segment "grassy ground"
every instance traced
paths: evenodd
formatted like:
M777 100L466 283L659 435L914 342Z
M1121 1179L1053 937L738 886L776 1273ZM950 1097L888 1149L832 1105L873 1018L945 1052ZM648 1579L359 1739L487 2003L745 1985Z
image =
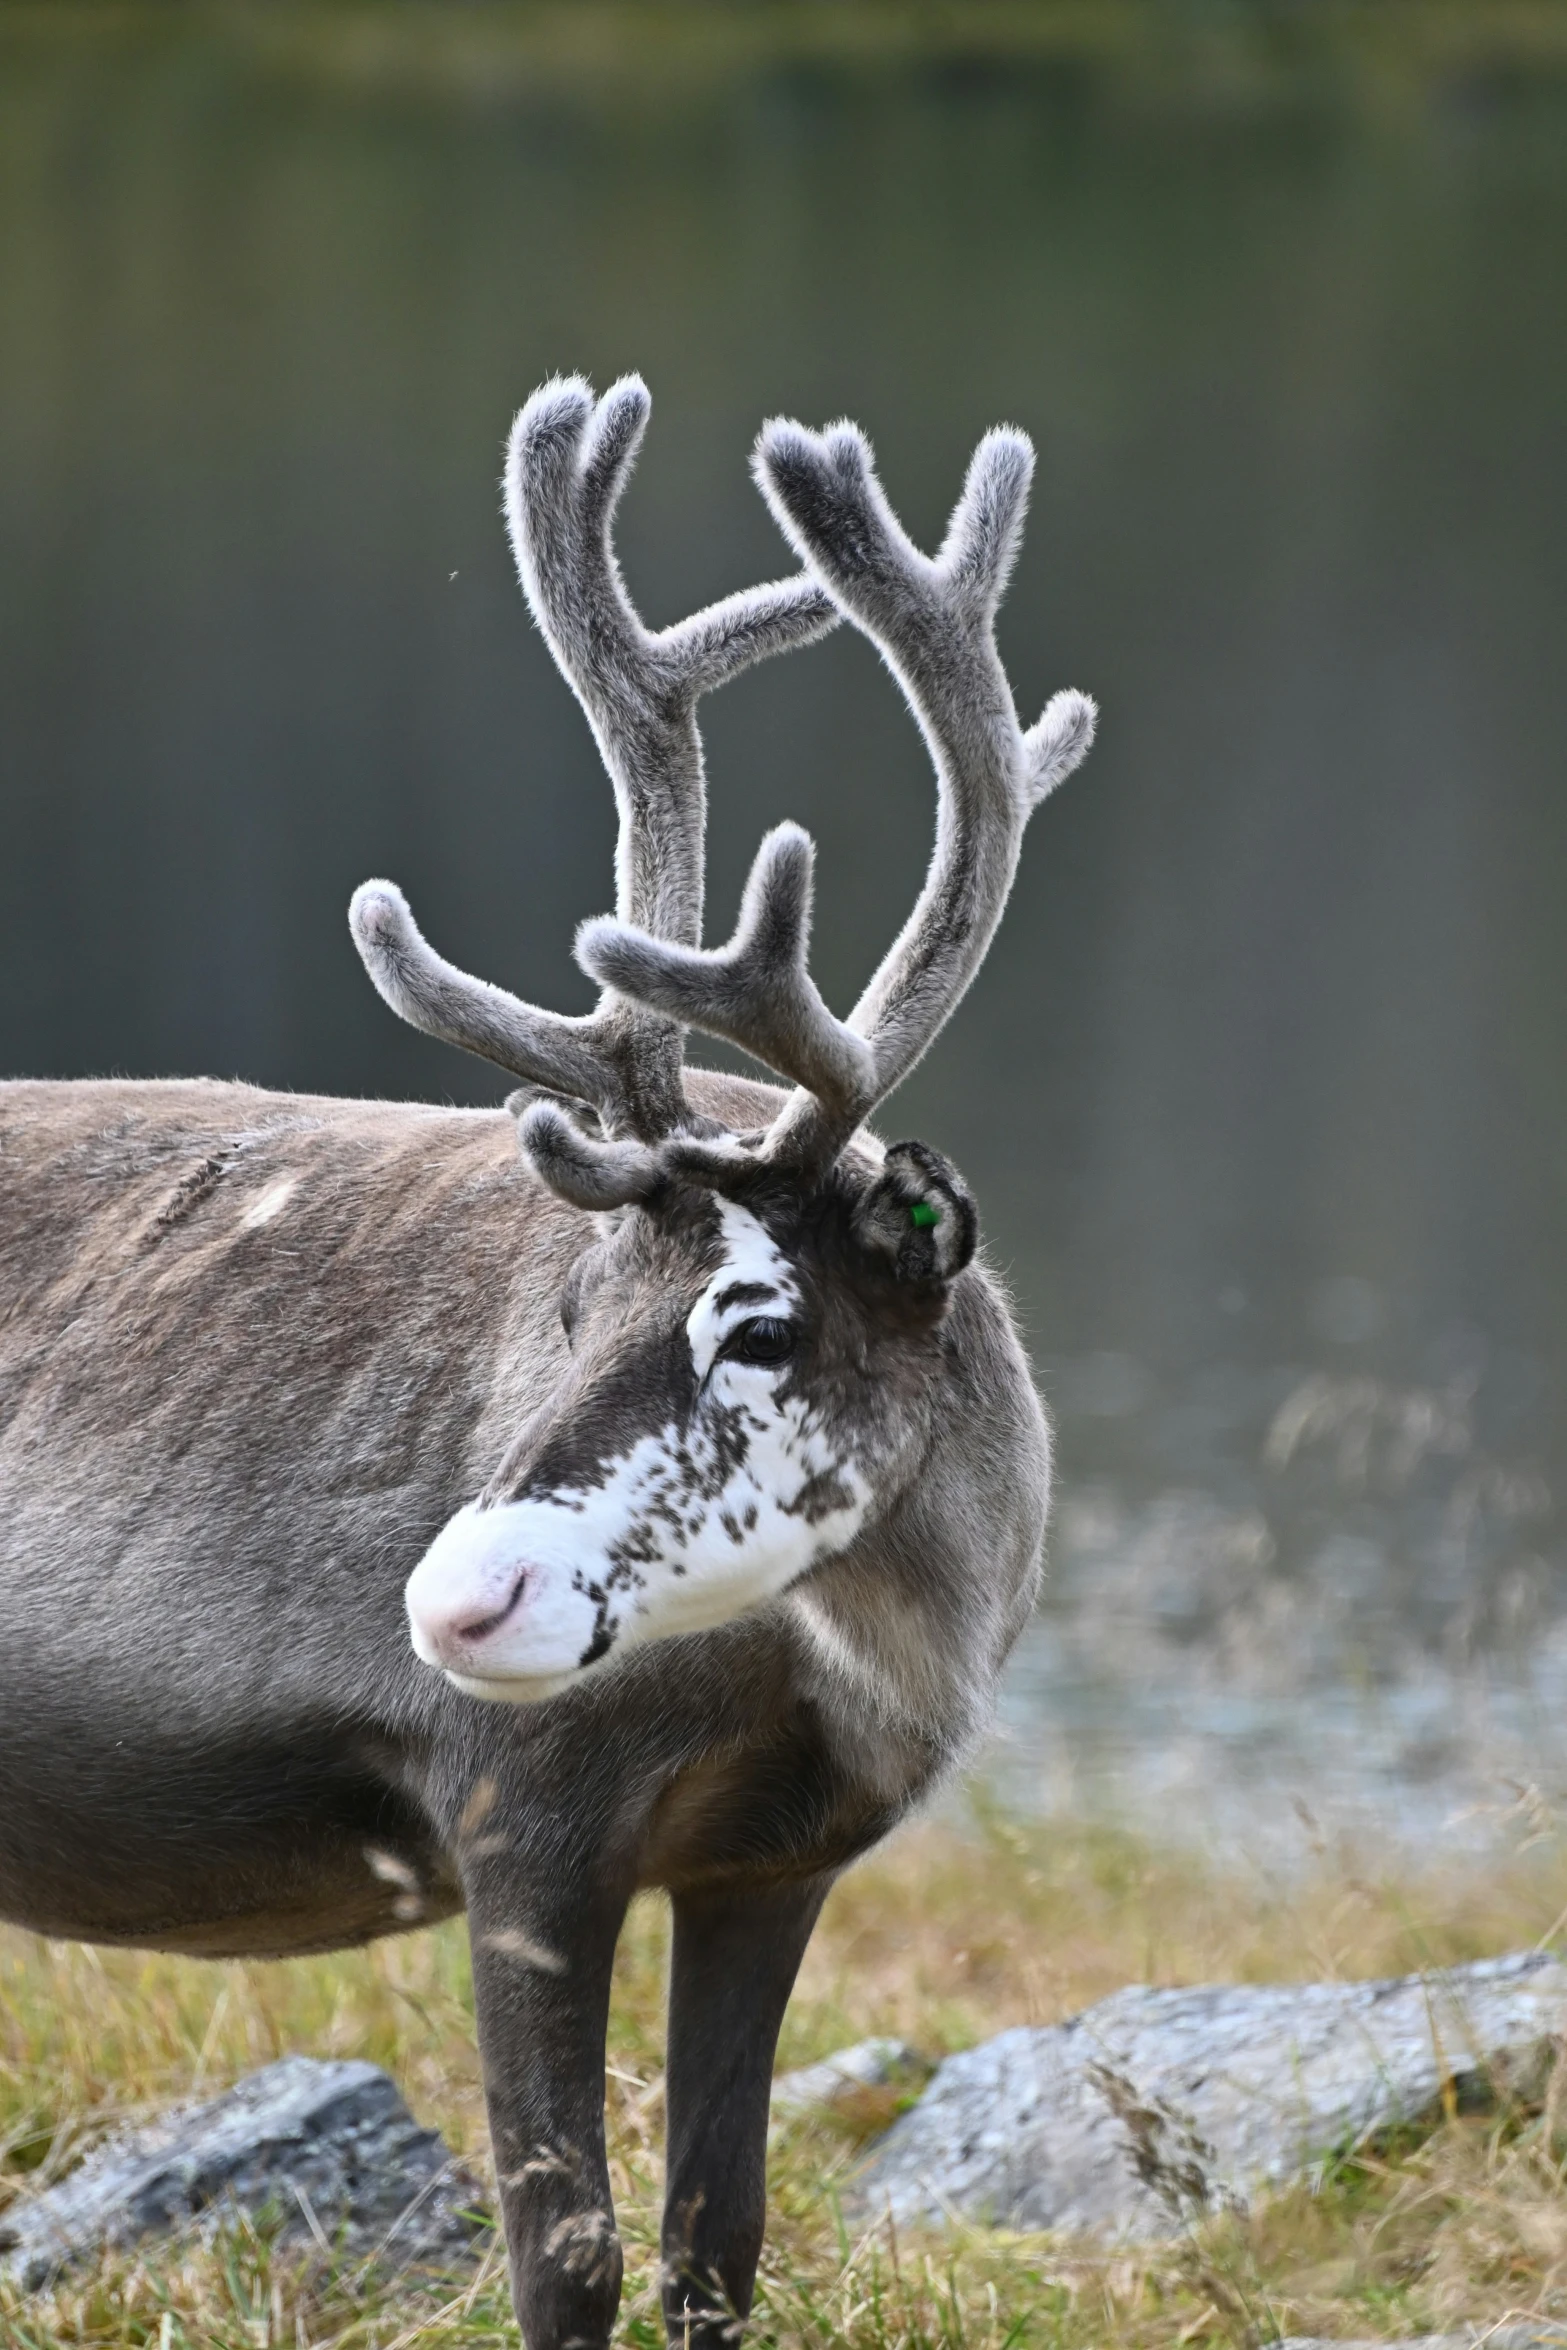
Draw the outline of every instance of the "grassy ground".
M1246 2222L1221 2222L1170 2248L1107 2257L1070 2244L977 2231L924 2241L854 2236L833 2192L877 2116L801 2122L774 2149L771 2226L754 2328L761 2341L870 2350L1013 2350L1014 2345L1250 2346L1289 2332L1389 2336L1535 2311L1567 2317L1567 2095L1559 2121L1554 2095L1545 2108L1438 2116L1435 2128L1341 2167L1318 2193L1285 2196ZM1374 1874L1324 1850L1291 1879L1217 1870L1100 1829L1021 1830L993 1819L968 1838L930 1825L907 1834L844 1882L828 1907L787 2023L781 2061L796 2064L872 2031L897 2032L935 2056L1014 2022L1055 2020L1130 1980L1158 1982L1372 1975L1527 1946L1567 1933L1567 1844L1548 1829L1507 1860ZM217 2086L284 2051L365 2055L391 2068L420 2116L439 2124L482 2174L487 2164L463 1932L453 1925L339 1959L225 1967L52 1945L0 1931L0 2200L63 2168L118 2117ZM93 2344L120 2350L385 2350L515 2344L502 2270L494 2256L461 2290L400 2287L390 2299L362 2277L305 2271L238 2232L209 2251L110 2263L28 2303L0 2296L0 2343L10 2350ZM610 2053L609 2112L617 2202L628 2255L621 2337L649 2350L662 2338L655 2320L664 1910L651 1900L635 1910L623 1943Z

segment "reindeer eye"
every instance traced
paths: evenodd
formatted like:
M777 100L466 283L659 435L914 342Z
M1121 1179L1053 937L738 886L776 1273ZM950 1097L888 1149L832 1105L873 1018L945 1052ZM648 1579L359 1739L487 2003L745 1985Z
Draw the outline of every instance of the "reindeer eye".
M789 1359L797 1343L795 1326L786 1320L758 1317L747 1320L730 1337L722 1351L731 1359L754 1365L775 1365Z

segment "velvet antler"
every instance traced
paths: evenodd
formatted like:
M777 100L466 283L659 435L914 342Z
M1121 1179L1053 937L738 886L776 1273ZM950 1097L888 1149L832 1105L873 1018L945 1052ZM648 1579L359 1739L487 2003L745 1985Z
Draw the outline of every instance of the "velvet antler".
M741 592L662 632L647 630L629 599L612 548L613 517L644 431L651 402L640 379L628 376L597 401L582 379L555 379L533 395L515 420L505 470L506 515L519 575L535 620L587 715L614 787L620 815L616 898L618 919L643 935L695 949L701 932L705 788L696 706L699 696L761 658L808 641L836 624L838 611L822 589L806 575ZM372 880L356 893L349 913L353 936L375 986L396 1012L426 1032L480 1054L535 1085L592 1105L606 1134L648 1145L681 1130L690 1120L680 1080L681 1035L676 1016L608 987L595 1013L578 1019L537 1009L455 968L428 947L395 885Z
M818 435L783 420L763 428L753 466L768 504L807 568L801 576L736 595L663 632L648 632L628 598L612 549L613 515L647 421L648 394L629 377L598 401L578 378L546 384L519 414L507 455L507 520L529 607L593 726L620 805L616 916L583 925L576 955L604 991L595 1014L577 1020L538 1010L459 971L429 949L392 884L367 883L353 901L354 936L378 989L414 1025L494 1059L553 1096L524 1110L520 1138L542 1174L563 1196L594 1210L643 1200L675 1173L718 1184L765 1164L819 1172L923 1054L972 982L1005 907L1030 810L1084 759L1097 719L1089 697L1059 692L1025 733L994 640L993 623L1019 544L1034 455L1025 435L1000 429L980 442L940 552L928 559L907 538L881 490L865 436L847 422ZM916 907L845 1022L831 1014L808 971L813 847L799 827L782 825L761 843L728 946L700 948L705 792L696 698L761 657L820 635L842 613L876 644L897 678L934 760L938 790L935 853ZM766 1135L737 1140L692 1117L681 1086L682 1030L690 1025L732 1040L796 1087ZM574 1102L597 1112L597 1132L571 1112Z
M780 420L763 428L754 462L758 482L784 532L834 603L876 644L898 679L931 753L939 785L935 853L918 903L846 1022L833 1018L807 972L812 844L796 827L782 827L763 842L747 884L739 925L728 947L708 953L609 920L588 924L578 938L578 960L596 977L679 1021L732 1040L798 1087L748 1164L761 1159L813 1168L828 1165L861 1121L914 1067L966 991L993 937L1011 887L1029 812L1087 756L1097 715L1088 696L1059 692L1030 731L1021 730L992 629L1017 550L1033 463L1032 446L1020 432L994 431L979 444L940 553L930 560L912 546L884 497L864 435L847 423L819 435Z

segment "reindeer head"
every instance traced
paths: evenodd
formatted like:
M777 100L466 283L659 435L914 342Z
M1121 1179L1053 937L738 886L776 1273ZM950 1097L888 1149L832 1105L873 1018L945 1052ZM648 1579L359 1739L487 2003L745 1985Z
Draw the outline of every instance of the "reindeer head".
M1061 692L1025 734L994 644L993 620L1019 541L1033 453L1022 434L995 431L980 444L939 556L922 557L891 514L858 429L767 425L753 459L758 484L806 570L652 634L633 611L611 549L611 521L649 413L645 388L628 378L597 403L580 380L546 384L519 414L507 453L507 519L527 601L598 740L621 810L616 917L583 925L576 958L604 989L596 1013L580 1020L542 1012L456 970L429 949L392 884L366 883L350 910L355 939L378 990L412 1024L497 1062L527 1081L512 1101L524 1154L551 1191L584 1213L583 1248L561 1299L571 1365L481 1494L444 1527L409 1581L414 1647L473 1693L519 1700L549 1695L635 1644L720 1623L770 1598L853 1541L918 1478L951 1372L944 1322L976 1243L975 1209L955 1169L919 1142L880 1147L862 1123L917 1062L972 980L1001 918L1030 810L1083 759L1093 738L1093 703ZM934 758L939 790L935 857L913 912L846 1022L833 1017L807 971L813 845L797 826L781 825L761 843L728 946L700 947L705 799L696 699L755 660L823 634L843 617L871 637L899 681ZM788 1094L683 1070L685 1028L726 1037L793 1084Z

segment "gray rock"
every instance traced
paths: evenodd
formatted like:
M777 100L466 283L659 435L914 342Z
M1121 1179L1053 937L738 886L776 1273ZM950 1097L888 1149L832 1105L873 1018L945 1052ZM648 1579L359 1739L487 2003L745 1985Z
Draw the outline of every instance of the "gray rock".
M1130 2239L1168 2237L1205 2210L1245 2208L1256 2194L1307 2174L1326 2157L1429 2108L1450 2078L1461 2090L1485 2077L1523 2087L1542 2072L1567 2012L1567 1968L1539 1954L1519 1954L1434 1975L1370 1982L1157 1990L1131 1986L1058 2027L1014 2029L942 2064L919 2103L881 2138L856 2186L864 2211L890 2210L901 2224L938 2224L949 2217Z
M1494 2327L1473 2326L1462 2332L1406 2338L1391 2344L1382 2340L1348 2340L1314 2337L1283 2337L1273 2350L1567 2350L1567 2330L1559 2325L1524 2323Z
M479 2189L451 2158L439 2135L416 2124L388 2075L369 2063L290 2056L244 2079L224 2095L106 2142L58 2185L0 2213L0 2277L33 2291L79 2260L156 2235L196 2228L211 2232L227 2218L275 2214L283 2241L314 2241L351 2261L449 2266L473 2255Z
M772 2085L771 2110L774 2120L785 2119L813 2109L828 2109L851 2101L856 2090L890 2085L904 2079L915 2081L928 2069L911 2046L893 2037L873 2037L835 2052L814 2064L776 2076Z

